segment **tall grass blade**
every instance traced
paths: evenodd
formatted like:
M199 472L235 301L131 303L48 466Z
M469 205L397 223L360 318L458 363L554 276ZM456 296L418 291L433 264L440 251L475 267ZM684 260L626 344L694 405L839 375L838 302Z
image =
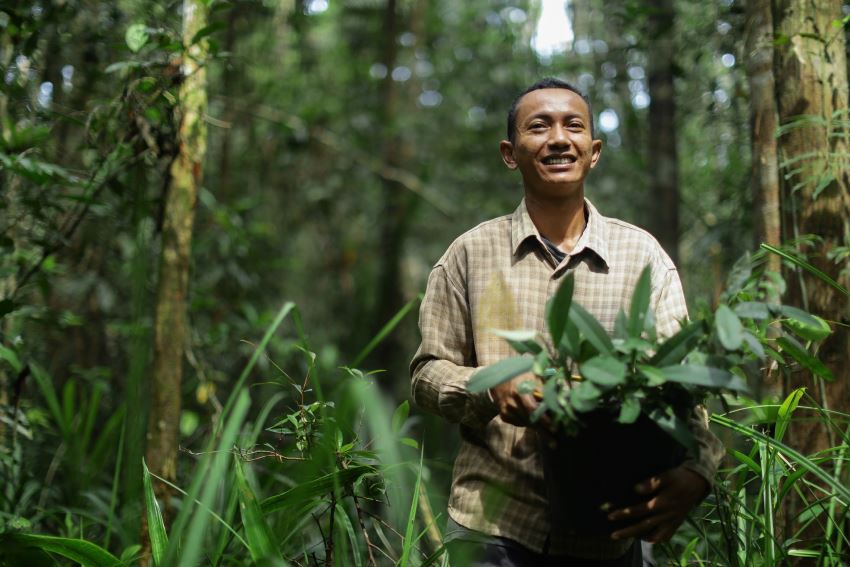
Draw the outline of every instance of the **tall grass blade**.
M238 488L241 515L248 542L251 556L254 561L270 558L282 560L280 551L274 541L273 534L263 515L255 494L246 478L241 461L236 458L234 466Z
M336 504L336 516L351 545L351 556L353 561L354 567L362 567L362 557L364 552L361 548L360 543L355 532L353 525L344 507L338 501ZM336 559L340 556L335 555ZM344 557L341 562L346 560Z
M168 543L168 539L160 507L157 501L152 487L151 474L143 458L142 462L143 468L143 485L145 500L148 530L154 564L157 566L163 565L163 561Z
M231 456L230 452L250 406L249 394L244 390L239 392L232 410L225 423L219 444L214 452L208 452L196 470L195 477L188 493L188 497L175 520L165 559L165 565L194 566L198 564L202 552L203 540L211 515L204 511L198 513L190 503L197 497L203 510L212 507L212 502L224 479L227 469L227 463ZM182 546L178 551L178 544L182 539L183 530L188 530Z
M835 491L836 495L840 496L845 502L850 502L850 489L839 480L833 477L821 467L807 457L790 447L760 432L719 414L713 414L710 419L714 422L738 433L749 439L775 447L778 451L796 462Z
M306 503L310 499L323 496L333 491L337 483L342 486L350 486L362 477L371 474L377 474L377 469L371 466L361 465L335 471L310 481L299 484L284 492L274 496L269 497L262 501L261 506L262 512L267 515L271 513Z
M414 537L415 522L421 487L422 469L424 454L424 444L423 448L420 452L420 457L419 466L417 470L417 476L405 530L403 542L402 553L398 563L399 567L407 567L410 557L411 551L415 542Z
M358 354L350 365L352 367L358 367L360 364L374 349L389 333L393 331L396 327L422 298L424 296L420 293L418 296L407 303L392 317Z
M72 560L85 567L116 567L122 565L121 560L102 548L85 540L32 534L5 534L0 536L0 547L7 551L15 546L26 548L30 547L40 549Z
M280 309L272 323L267 329L263 337L239 377L222 411L220 419L215 429L215 433L217 434L241 392L243 386L254 367L256 363L262 355L275 332L286 317L294 308L295 304L291 302L286 302Z
M776 552L774 522L774 516L775 512L774 508L775 488L773 470L775 457L773 448L769 447L763 443L760 447L761 475L761 485L763 508L764 527L763 540L764 556L768 565L773 565L775 562Z
M801 259L795 257L786 252L765 243L763 243L759 246L763 249L775 254L805 270L819 279L826 283L846 296L850 297L850 292L840 284L829 276L817 268Z

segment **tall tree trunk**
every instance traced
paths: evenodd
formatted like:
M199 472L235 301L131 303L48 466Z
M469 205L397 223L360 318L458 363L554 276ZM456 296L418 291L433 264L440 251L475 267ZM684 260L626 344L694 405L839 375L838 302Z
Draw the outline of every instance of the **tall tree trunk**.
M824 240L809 255L809 262L847 286L849 277L840 275L842 267L829 260L826 255L835 246L844 244L850 230L850 169L846 155L849 150L846 135L835 136L836 130L848 133L837 121L848 119L848 90L844 30L832 27L832 21L841 18L842 0L774 0L774 26L777 39L774 58L777 102L780 124L797 123L778 139L781 161L798 160L786 168L798 171L783 182L784 199L783 222L789 223L784 232L789 235L816 234ZM850 410L850 335L846 327L833 325L834 333L821 345L820 356L836 377L832 383L824 383L803 372L795 373L787 383L787 390L804 387L830 409L846 412ZM815 278L788 273L786 278L789 284L789 302L805 306L813 313L828 319L847 323L850 318L850 301L836 290ZM807 423L795 421L787 434L789 442L808 455L833 445L828 428L815 420ZM822 118L827 124L800 120L800 115ZM799 501L796 509L789 510L789 521L799 510Z
M378 280L376 288L375 319L371 329L373 335L401 308L403 301L401 286L401 261L404 243L406 211L409 205L409 199L403 187L393 180L383 177L383 209L380 227L380 255L378 261ZM399 18L396 0L387 0L385 9L383 30L384 40L382 63L387 67L387 75L381 86L381 123L384 128L382 143L382 164L388 168L399 168L404 162L404 144L397 132L398 110L398 88L392 77L393 70L396 66L398 51ZM381 368L396 372L403 367L400 361L401 346L394 333L386 337L376 351L376 362Z
M776 138L777 116L773 72L773 24L770 0L748 0L747 5L747 18L745 38L745 61L750 92L752 167L752 189L755 208L755 239L757 244L762 242L775 246L780 244L780 197ZM780 268L780 258L771 254L768 260L768 269L778 272Z
M650 208L654 222L652 231L674 262L678 262L679 228L679 195L677 137L675 120L676 110L674 83L674 10L672 0L649 0L650 10L648 20L649 44L648 53L648 84L650 97L649 122L651 129L649 140L650 187L654 205Z
M203 0L184 0L182 34L185 50L182 65L183 82L180 87L178 109L179 117L178 152L170 167L170 176L165 198L159 277L156 296L155 321L153 338L154 348L151 383L152 397L147 433L146 461L151 471L170 481L175 481L181 404L181 384L185 344L188 339L187 308L191 237L195 206L202 175L202 166L206 150L206 126L203 118L207 105L205 60L207 46L203 41L192 44L194 35L207 25L207 6ZM157 494L168 511L170 491L161 483L155 483Z

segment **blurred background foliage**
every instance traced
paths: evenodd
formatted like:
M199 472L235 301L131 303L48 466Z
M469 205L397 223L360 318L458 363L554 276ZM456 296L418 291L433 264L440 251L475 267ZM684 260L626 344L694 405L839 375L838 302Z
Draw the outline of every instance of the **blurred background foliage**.
M587 182L588 196L601 212L658 232L662 209L652 181L660 158L652 139L661 135L649 119L653 17L666 10L674 16L665 36L672 43L679 227L674 247L690 305L715 305L735 260L757 246L751 181L749 92L744 62L745 7L743 1L481 0L217 0L201 3L209 11L206 25L192 40L207 45L207 145L193 231L179 445L197 451L221 414L235 381L285 300L297 304L297 318L272 337L249 380L258 399L281 399L272 416L303 406L303 395L284 378L301 383L309 371L324 378L327 399L345 385L343 365L384 371L371 375L390 409L408 397L407 365L418 343L415 308L430 268L454 237L480 222L513 211L522 196L520 180L502 165L498 151L508 107L516 93L542 76L564 77L589 93L603 158ZM47 533L93 538L119 552L136 542L143 508L141 462L149 391L155 294L169 167L179 149L178 89L182 80L181 2L70 0L5 1L0 9L0 192L0 286L4 523ZM440 513L455 447L452 427L423 415L408 422L423 442L434 510ZM364 346L407 304L412 308L377 347L364 354ZM191 454L182 453L177 485L188 486Z

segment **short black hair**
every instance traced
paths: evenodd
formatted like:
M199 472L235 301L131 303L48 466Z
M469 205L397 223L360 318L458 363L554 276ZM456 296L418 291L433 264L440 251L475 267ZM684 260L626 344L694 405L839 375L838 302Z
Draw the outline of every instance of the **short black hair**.
M527 94L534 91L542 89L556 88L568 90L574 92L584 100L587 106L590 120L590 129L591 137L595 135L593 115L590 101L586 94L573 85L563 80L552 77L546 77L536 82L521 92L513 101L507 116L507 133L508 139L512 144L515 142L516 126L516 112L519 101Z

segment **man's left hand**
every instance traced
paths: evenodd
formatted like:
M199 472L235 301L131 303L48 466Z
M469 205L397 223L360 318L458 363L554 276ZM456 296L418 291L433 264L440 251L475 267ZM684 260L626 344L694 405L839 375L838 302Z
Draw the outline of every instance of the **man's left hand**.
M636 536L652 543L667 542L686 518L691 509L705 497L709 489L709 483L697 473L683 466L679 466L639 483L636 487L637 492L648 497L647 501L610 512L608 518L613 521L624 520L634 522L610 535L613 539L624 539Z

